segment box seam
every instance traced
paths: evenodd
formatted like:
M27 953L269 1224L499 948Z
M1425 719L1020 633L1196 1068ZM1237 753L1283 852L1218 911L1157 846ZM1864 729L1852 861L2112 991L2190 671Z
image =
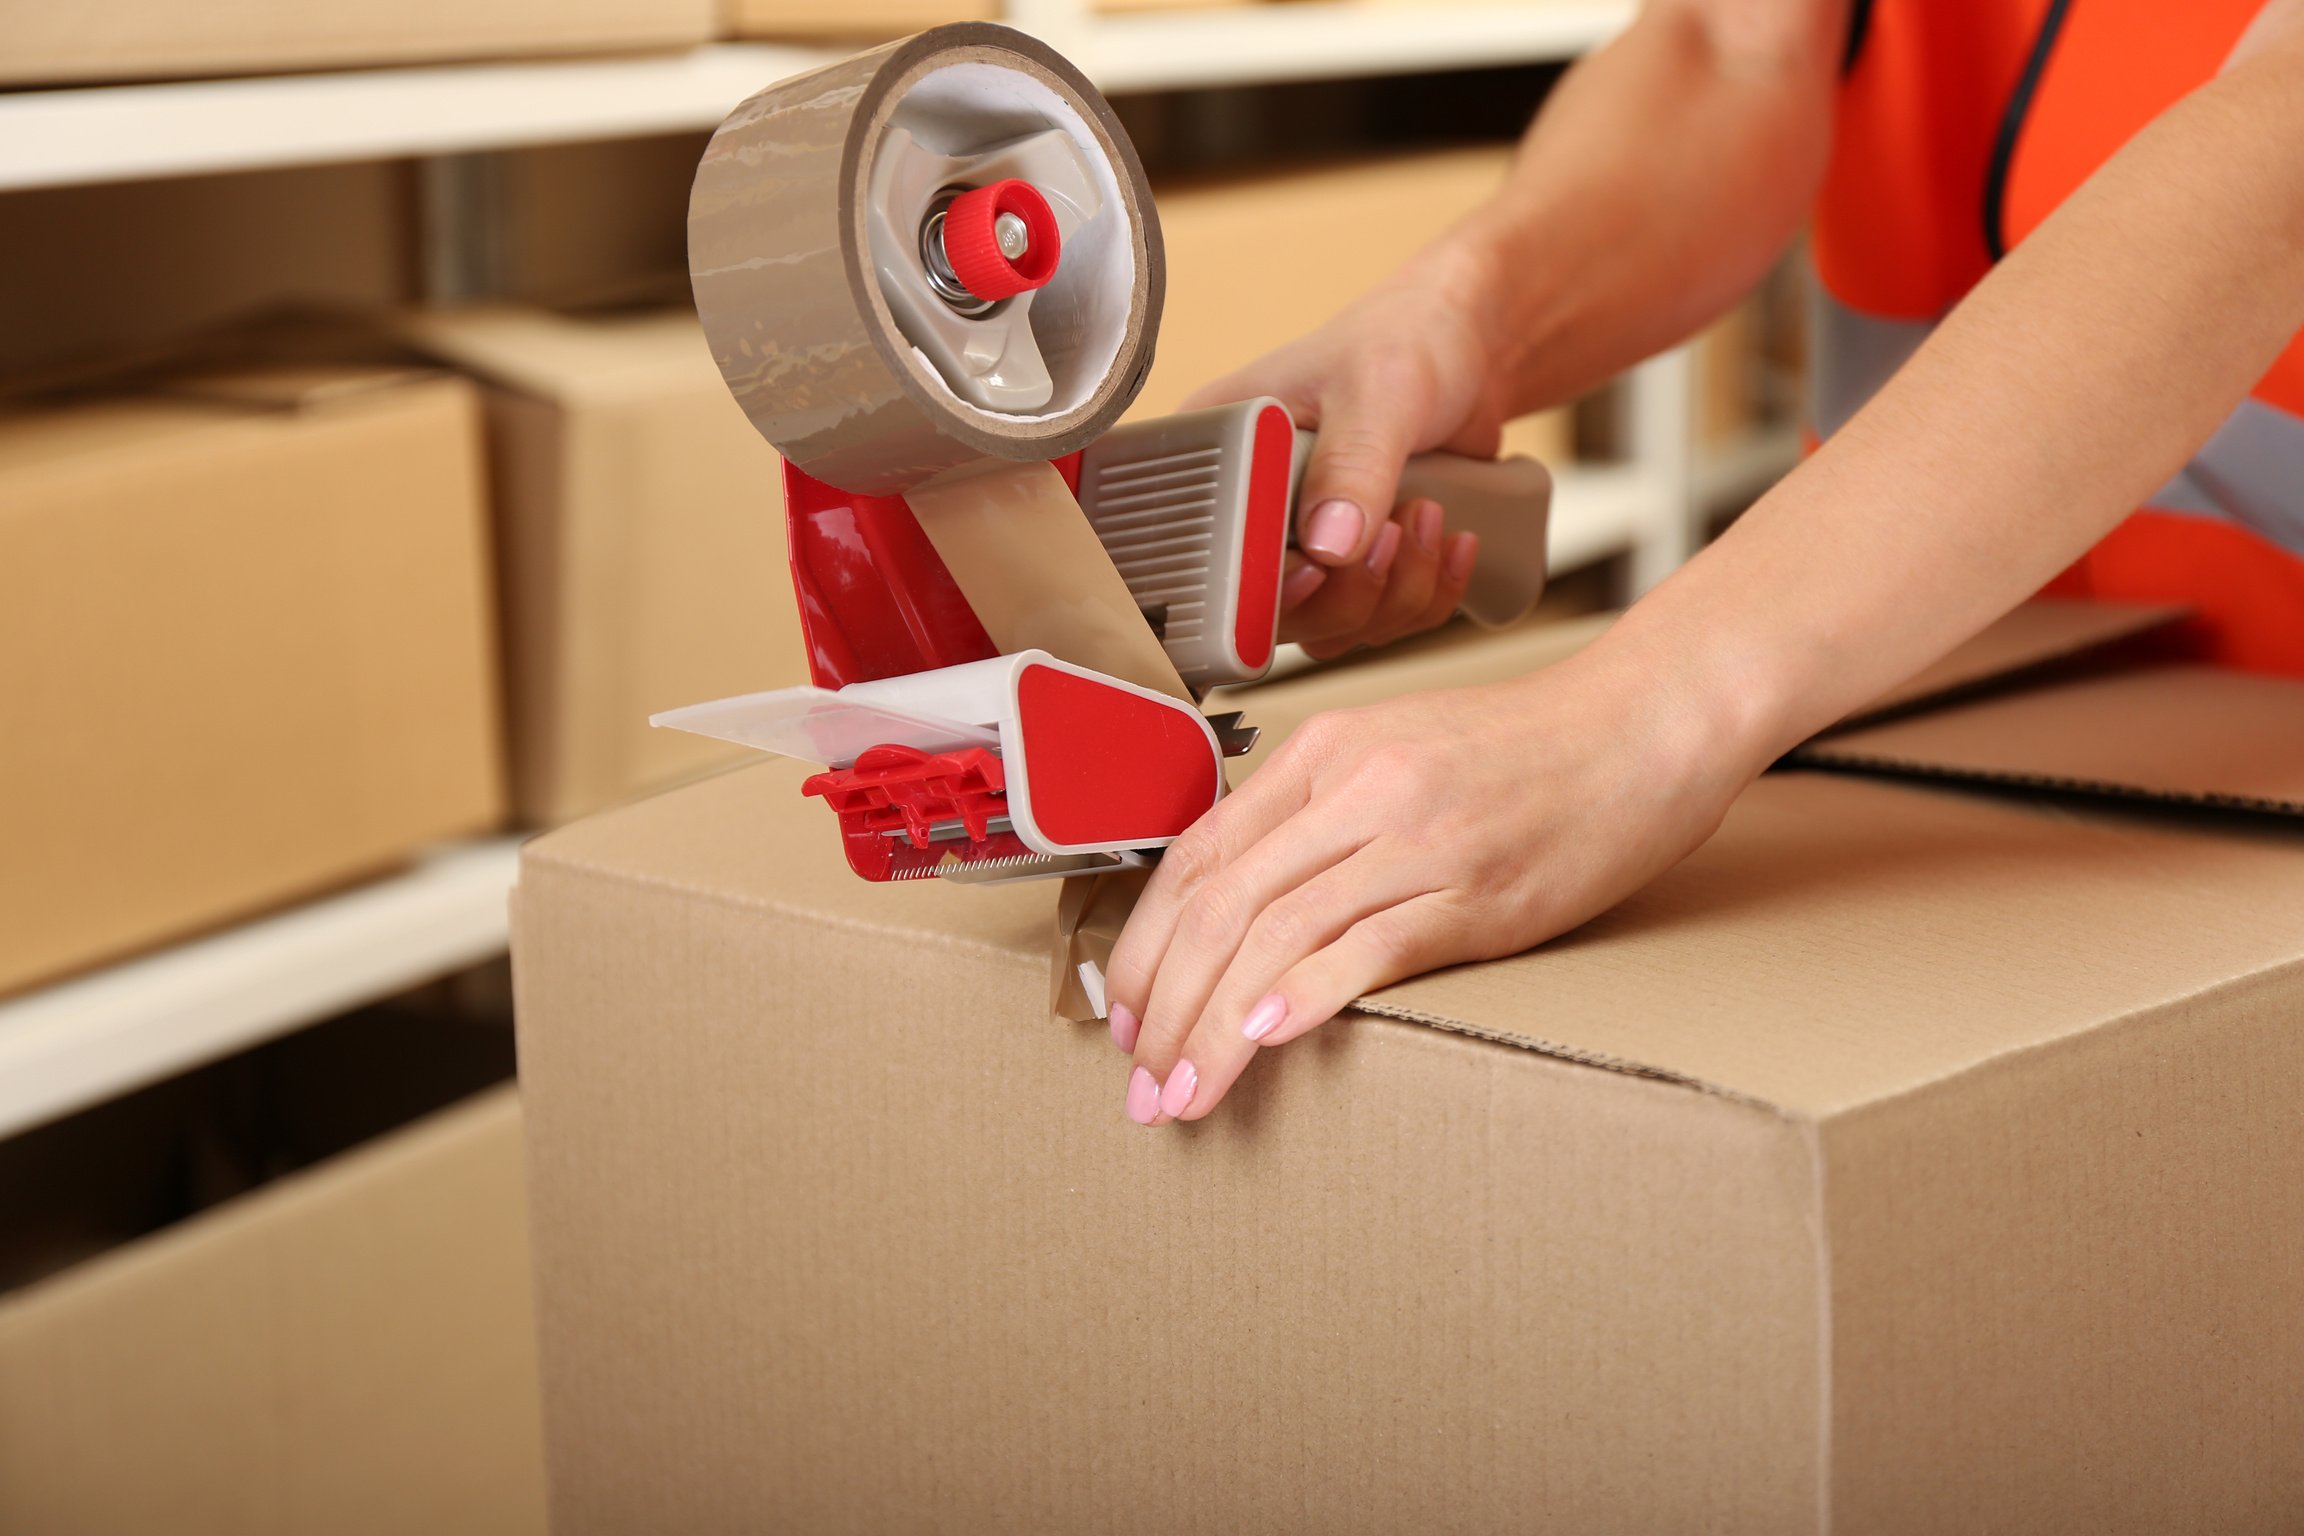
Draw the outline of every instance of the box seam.
M1887 755L1846 753L1827 746L1798 748L1786 759L1792 767L1858 777L1877 776L1955 785L1990 785L2024 792L2081 795L2140 806L2194 808L2272 816L2287 822L2304 815L2304 802L2210 791L2151 790L2112 781L1975 768L1959 768Z
M1350 1005L1354 1011L1474 1038L1498 1045L1623 1075L1658 1081L1755 1108L1797 1124L1808 1124L1808 1118L1784 1105L1692 1075L1609 1054L1472 1024L1450 1017L1361 998Z

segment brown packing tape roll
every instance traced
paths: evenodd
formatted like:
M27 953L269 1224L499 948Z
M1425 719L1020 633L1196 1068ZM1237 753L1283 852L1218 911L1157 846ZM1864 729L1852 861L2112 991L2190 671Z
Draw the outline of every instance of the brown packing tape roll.
M975 460L1046 461L1080 449L1103 433L1131 403L1150 366L1164 288L1164 260L1150 192L1133 149L1107 104L1079 72L1045 45L1005 27L971 22L939 28L769 87L741 104L714 135L697 170L689 208L690 266L698 310L722 374L757 429L802 471L856 494L896 495ZM1017 415L983 409L959 397L901 332L872 263L867 192L893 116L902 107L948 153L974 152L1048 127L1064 128L1115 195L1125 224L1101 235L1100 259L1074 262L1070 245L1054 281L1033 296L1032 326L1057 387L1044 415Z

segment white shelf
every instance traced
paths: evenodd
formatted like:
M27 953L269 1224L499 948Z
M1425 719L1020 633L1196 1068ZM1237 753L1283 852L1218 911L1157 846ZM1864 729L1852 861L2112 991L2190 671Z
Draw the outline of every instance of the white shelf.
M1537 0L1533 3L1419 3L1415 0L1292 0L1286 4L1104 16L1048 34L1106 92L1203 87L1304 79L1381 75L1559 61L1575 58L1611 38L1628 23L1636 7L1625 0Z
M1670 491L1634 465L1571 466L1558 469L1548 532L1548 568L1555 573L1581 568L1630 551L1646 527L1652 524Z
M499 954L508 940L507 896L516 874L518 840L502 838L444 848L401 874L0 1004L0 1136L5 1136Z
M0 190L471 151L652 134L715 126L738 101L770 82L841 56L843 51L769 45L719 45L673 55L469 65L31 91L0 95Z
M741 99L780 78L847 55L849 47L718 44L678 54L460 65L0 93L0 191L616 138L712 127ZM1424 6L1400 0L1307 0L1283 5L1069 20L1058 6L1042 31L1107 91L1177 88L1561 60L1581 54L1621 29L1634 9L1628 0L1553 0L1538 4L1465 3Z
M1712 513L1755 500L1798 465L1803 454L1802 434L1797 427L1772 427L1755 433L1741 441L1721 448L1697 448L1694 453L1692 499L1699 513Z

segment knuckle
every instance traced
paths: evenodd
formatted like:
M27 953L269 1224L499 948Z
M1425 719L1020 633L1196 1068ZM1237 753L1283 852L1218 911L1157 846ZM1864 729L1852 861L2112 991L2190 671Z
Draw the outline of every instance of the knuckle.
M1256 923L1255 943L1267 955L1287 962L1299 958L1318 943L1319 920L1306 901L1292 896L1268 907Z
M1241 898L1227 882L1212 883L1196 897L1183 915L1181 926L1185 939L1195 947L1218 944L1229 940L1239 933L1243 916Z
M1161 856L1158 874L1168 882L1174 899L1184 901L1195 897L1200 888L1214 878L1221 866L1221 855L1214 838L1198 828L1187 832L1170 845Z
M1420 943L1412 921L1388 912L1368 922L1363 938L1366 950L1371 960L1389 977L1414 968Z

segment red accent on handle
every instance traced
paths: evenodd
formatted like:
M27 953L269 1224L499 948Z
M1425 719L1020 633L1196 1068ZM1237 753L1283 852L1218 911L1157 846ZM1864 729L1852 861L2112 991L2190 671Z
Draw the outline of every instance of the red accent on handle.
M1044 197L1026 181L1010 178L961 194L947 208L943 230L945 254L957 279L978 299L996 301L1046 285L1057 269L1061 243L1055 216ZM1025 222L1029 246L1023 255L1012 260L999 249L995 224L1001 214L1013 214Z
M1238 602L1234 630L1234 648L1241 665L1252 670L1267 667L1273 655L1284 548L1288 540L1289 488L1295 441L1293 422L1284 408L1269 404L1260 411L1254 432L1243 532Z

